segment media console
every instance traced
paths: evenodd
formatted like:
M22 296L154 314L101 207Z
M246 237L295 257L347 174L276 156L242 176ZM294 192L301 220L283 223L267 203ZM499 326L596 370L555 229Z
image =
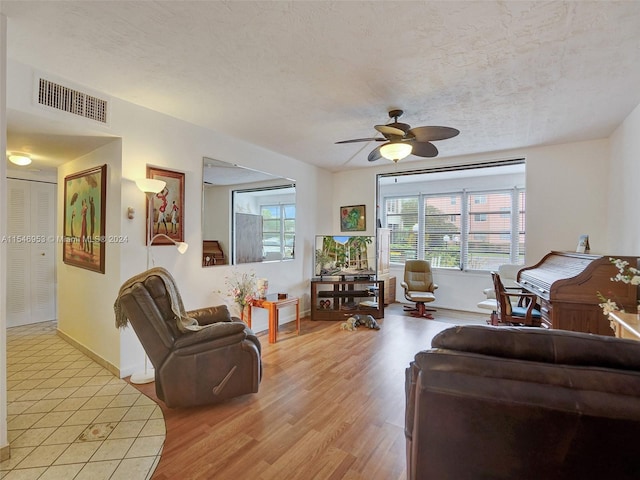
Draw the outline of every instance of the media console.
M343 320L355 314L368 314L379 320L384 317L384 281L380 280L363 279L344 277L339 280L332 280L321 278L315 278L311 280L311 320Z

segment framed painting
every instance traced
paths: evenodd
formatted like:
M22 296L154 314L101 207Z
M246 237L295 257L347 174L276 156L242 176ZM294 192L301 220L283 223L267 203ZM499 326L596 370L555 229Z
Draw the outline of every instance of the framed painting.
M151 221L146 222L146 242L151 238L151 245L172 245L176 242L184 242L184 189L185 177L184 173L147 166L147 178L157 179L166 182L165 188L153 196L151 204L153 211L149 212L149 201L147 205L147 220L152 214L153 222L153 229L150 237L149 232Z
M105 274L105 242L106 236L105 225L107 164L66 176L64 181L63 263Z
M366 230L366 216L365 205L357 205L353 206L344 206L340 207L340 224L342 232L353 231L362 231Z

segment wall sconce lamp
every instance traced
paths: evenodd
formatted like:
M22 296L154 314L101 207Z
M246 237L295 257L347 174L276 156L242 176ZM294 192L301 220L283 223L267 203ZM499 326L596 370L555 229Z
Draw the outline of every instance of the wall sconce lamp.
M130 219L134 219L135 215L135 209L132 207L128 207L127 210L127 218Z
M412 150L411 144L404 142L388 142L390 143L383 144L380 148L380 153L383 157L396 163L411 154Z

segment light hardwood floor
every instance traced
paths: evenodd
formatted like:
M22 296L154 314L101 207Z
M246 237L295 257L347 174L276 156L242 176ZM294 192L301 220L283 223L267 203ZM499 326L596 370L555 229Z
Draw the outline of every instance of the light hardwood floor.
M392 480L406 478L404 424L404 372L417 351L429 348L431 337L454 324L485 323L485 316L442 310L435 313L436 320L419 319L404 315L398 303L387 309L379 331L360 328L353 332L340 330L340 322L302 320L301 336L296 336L293 323L280 327L278 343L269 345L266 332L259 335L263 348L263 376L259 393L241 397L219 405L185 409L168 409L159 401L165 417L166 439L160 462L152 478L157 480L182 479L262 479L368 479ZM153 384L135 386L157 401Z

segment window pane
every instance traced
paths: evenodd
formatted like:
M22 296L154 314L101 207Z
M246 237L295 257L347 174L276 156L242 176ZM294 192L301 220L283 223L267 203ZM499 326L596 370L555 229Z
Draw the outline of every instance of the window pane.
M417 259L418 211L418 196L412 196L404 198L389 198L385 200L385 206L387 226L391 229L390 242L390 262L401 263L408 259Z
M510 191L505 192L484 192L480 194L469 194L469 206L466 268L474 270L495 270L500 264L511 263L511 240L512 236L511 219L512 196Z
M423 258L431 262L432 267L439 268L460 268L461 209L461 195L453 196L448 194L441 196L429 196L424 198L424 209L425 213L424 222L424 247Z
M262 205L261 210L263 218L263 254L266 260L285 259L294 258L295 228L295 205L289 204L283 205Z
M296 211L295 205L285 205L284 208L284 214L285 218L290 219L295 219Z

